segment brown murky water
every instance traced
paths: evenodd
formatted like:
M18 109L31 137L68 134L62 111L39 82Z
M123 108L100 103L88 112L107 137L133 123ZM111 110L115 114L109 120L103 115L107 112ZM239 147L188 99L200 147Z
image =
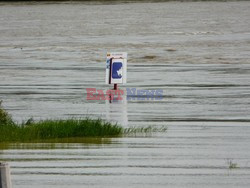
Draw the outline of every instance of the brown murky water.
M39 187L202 187L250 187L250 181L250 75L250 11L250 3L246 1L240 2L185 2L149 3L49 3L13 3L0 3L0 99L4 101L4 106L13 116L16 121L23 121L31 117L35 119L78 117L99 117L120 123L124 126L154 126L167 127L168 131L144 135L135 135L110 139L78 140L74 143L13 144L1 145L0 159L10 162L14 187L20 188ZM86 101L86 88L93 87L106 90L111 88L104 84L105 70L105 56L107 51L128 51L128 84L123 89L134 87L141 89L162 89L164 96L162 101L143 100L125 100L120 103L109 103L105 101ZM230 161L236 164L237 169L229 169Z

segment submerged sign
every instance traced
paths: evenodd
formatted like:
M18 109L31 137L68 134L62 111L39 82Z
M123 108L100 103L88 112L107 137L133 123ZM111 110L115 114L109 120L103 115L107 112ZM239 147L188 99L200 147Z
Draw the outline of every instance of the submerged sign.
M123 63L118 60L119 61L115 60L116 61L112 63L112 70L111 68L112 72L112 79L121 79L122 77L123 72L122 69Z
M106 84L111 84L126 83L127 75L127 53L125 52L113 52L111 53L107 53L106 64Z

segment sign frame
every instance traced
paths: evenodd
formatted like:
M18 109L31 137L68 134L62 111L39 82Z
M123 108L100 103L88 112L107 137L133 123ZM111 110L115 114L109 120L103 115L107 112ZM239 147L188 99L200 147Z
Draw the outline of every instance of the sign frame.
M106 62L106 78L105 83L108 84L123 84L127 83L127 53L125 52L110 52L112 53L107 53ZM116 62L116 68L121 64L120 69L116 69L114 67L115 67L114 65Z

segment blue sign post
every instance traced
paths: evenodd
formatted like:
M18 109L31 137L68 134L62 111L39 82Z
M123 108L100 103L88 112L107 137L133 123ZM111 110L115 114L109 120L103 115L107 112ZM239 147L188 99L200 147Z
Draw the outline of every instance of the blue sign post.
M127 53L123 52L116 52L114 53L107 53L106 68L106 83L109 84L114 84L114 89L117 90L117 84L121 83L122 84L126 83L127 61Z
M115 79L121 79L122 77L122 63L120 62L113 62L112 65L112 78Z

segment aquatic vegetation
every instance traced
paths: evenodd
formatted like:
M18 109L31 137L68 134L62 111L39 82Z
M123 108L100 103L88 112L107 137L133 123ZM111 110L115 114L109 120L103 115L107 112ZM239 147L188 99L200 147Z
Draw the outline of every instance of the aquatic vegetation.
M148 126L146 127L130 127L123 130L123 134L126 135L145 134L149 134L155 132L165 132L167 131L167 127L164 126L160 127Z
M68 119L66 120L46 120L35 122L28 124L16 125L18 124L6 125L0 127L0 142L8 142L29 141L33 141L47 139L65 138L76 137L95 137L116 136L122 134L122 127L110 123L100 119L95 120L91 119Z
M2 107L2 102L0 99L0 127L4 125L10 125L14 124L11 117Z
M167 130L166 127L155 127L151 126L145 127L137 127L123 128L117 124L113 124L104 120L100 119L96 119L96 120L88 118L84 119L78 119L54 120L44 120L36 121L32 118L28 119L25 123L20 124L14 123L10 115L0 106L0 143L9 142L37 142L43 140L43 142L50 140L60 140L66 138L68 139L73 138L103 137L125 136L129 135L132 136L140 134L149 134L155 132L162 132Z
M95 137L116 136L121 135L124 129L116 124L112 124L103 120L99 119L95 120L87 118L85 119L78 119L56 120L44 120L36 122L32 119L29 119L26 123L20 124L15 124L10 115L0 106L0 142L20 142L41 140L48 139L64 138L77 137Z
M229 169L233 169L238 168L237 163L235 163L231 160L228 159L227 161L228 167Z

